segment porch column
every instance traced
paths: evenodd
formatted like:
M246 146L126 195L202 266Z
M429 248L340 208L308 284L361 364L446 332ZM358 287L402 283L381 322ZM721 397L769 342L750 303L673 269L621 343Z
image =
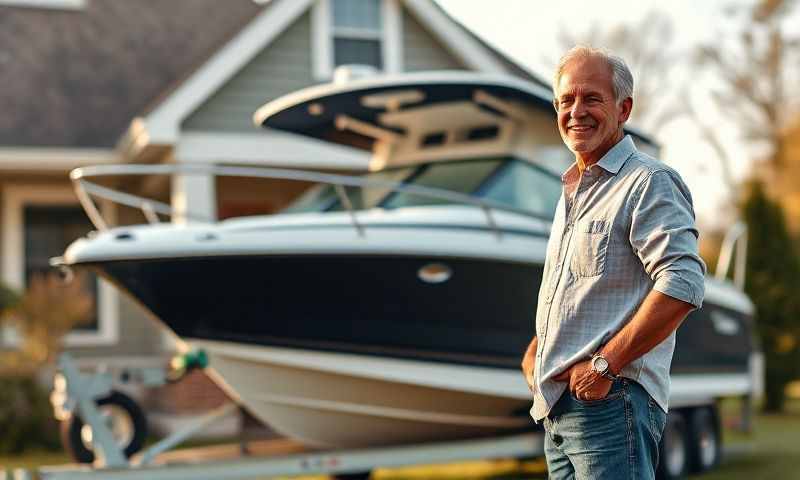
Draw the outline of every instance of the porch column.
M171 203L173 210L172 223L185 225L189 223L206 222L215 222L217 217L216 199L215 176L208 174L177 174L172 176L171 191Z

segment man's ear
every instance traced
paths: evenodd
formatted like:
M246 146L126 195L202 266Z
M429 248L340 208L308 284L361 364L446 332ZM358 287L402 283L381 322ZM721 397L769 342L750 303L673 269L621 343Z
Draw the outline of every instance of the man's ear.
M621 110L619 120L621 124L625 123L629 118L632 111L633 101L632 97L626 97L622 102L620 106Z

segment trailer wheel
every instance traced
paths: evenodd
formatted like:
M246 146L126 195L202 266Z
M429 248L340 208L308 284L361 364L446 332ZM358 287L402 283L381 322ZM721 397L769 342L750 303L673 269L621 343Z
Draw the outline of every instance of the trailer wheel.
M690 472L699 473L710 470L719 464L721 457L721 438L718 417L712 407L694 409L689 418L687 435L689 446Z
M117 444L123 451L126 457L130 457L141 449L147 434L147 422L143 412L133 399L121 392L113 391L108 395L96 401L98 409L108 425ZM92 434L91 427L85 423L78 413L74 412L70 418L60 423L62 444L76 462L81 463L92 463L95 459L92 443Z
M687 439L687 425L683 415L675 410L669 413L659 449L660 450L659 461L657 469L657 477L661 480L676 480L686 478L689 468L689 445Z

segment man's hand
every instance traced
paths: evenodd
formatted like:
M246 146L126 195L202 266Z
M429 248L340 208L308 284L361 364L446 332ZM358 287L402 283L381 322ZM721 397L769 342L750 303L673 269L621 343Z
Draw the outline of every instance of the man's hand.
M577 363L559 375L553 378L553 380L563 382L568 382L570 391L577 399L585 401L592 401L601 400L605 398L610 390L613 382L592 370L590 361L585 361Z
M537 346L537 337L534 336L524 355L521 364L521 368L527 384L532 391L533 388L533 374L535 367L535 362Z

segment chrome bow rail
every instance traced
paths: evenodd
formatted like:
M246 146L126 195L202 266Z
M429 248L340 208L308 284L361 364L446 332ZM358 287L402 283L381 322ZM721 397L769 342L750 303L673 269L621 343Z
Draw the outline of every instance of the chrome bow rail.
M715 276L718 280L723 281L727 279L732 262L734 266L733 275L733 282L740 290L744 290L746 274L747 252L747 241L748 239L747 226L744 222L738 221L731 226L726 233L723 240L715 272Z
M175 212L171 205L97 184L86 179L96 177L160 175L203 175L281 179L319 183L332 185L343 207L348 211L354 228L363 236L364 230L357 217L357 211L350 200L344 187L370 188L379 187L394 192L399 192L479 207L484 212L488 225L499 238L501 234L493 215L493 211L507 211L549 222L553 220L544 215L493 201L446 190L364 178L357 176L325 173L312 171L259 167L225 166L200 164L132 165L107 165L76 168L69 173L78 198L94 226L101 231L108 229L108 225L92 197L109 200L118 204L140 209L149 223L160 223L159 214L171 217ZM215 219L201 218L187 212L186 217L194 221L211 222Z

